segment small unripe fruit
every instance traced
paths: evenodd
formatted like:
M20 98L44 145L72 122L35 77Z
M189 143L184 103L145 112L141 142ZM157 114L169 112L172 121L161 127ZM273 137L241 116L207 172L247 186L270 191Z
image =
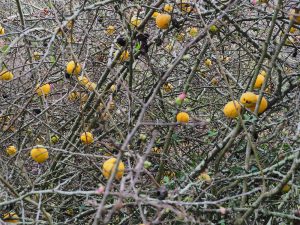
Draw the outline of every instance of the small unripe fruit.
M52 144L56 144L59 140L59 137L56 135L52 135L51 138L51 142Z
M152 165L152 163L148 161L145 161L144 163L144 167L145 169L149 169Z
M147 137L145 134L141 134L140 133L139 138L141 141L146 141Z

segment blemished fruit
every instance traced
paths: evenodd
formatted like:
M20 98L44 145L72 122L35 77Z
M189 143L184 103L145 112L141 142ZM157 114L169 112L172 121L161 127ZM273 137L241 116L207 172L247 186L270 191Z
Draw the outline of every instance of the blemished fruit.
M34 52L33 55L34 60L37 60L35 61L40 60L41 56L42 55L38 52Z
M80 93L76 91L71 92L68 96L68 100L72 102L77 101L75 100L79 99L80 95Z
M123 51L120 57L120 60L123 61L127 61L129 59L130 55L129 51L125 50L126 51Z
M209 31L212 33L217 33L218 31L218 29L216 25L212 25L211 27L210 25Z
M115 102L114 101L110 101L108 104L108 106L107 106L109 111L111 111L115 109Z
M15 146L8 146L6 149L7 154L10 156L12 156L16 154L17 150Z
M116 30L114 26L111 25L107 27L106 32L108 35L113 35L114 34Z
M155 18L159 15L159 12L155 11L154 13L153 11L152 18L156 19Z
M265 77L263 75L259 74L256 79L254 86L255 90L256 89L262 88L261 87L265 79Z
M168 14L159 14L156 18L156 26L161 29L168 29L169 25L171 21L171 16Z
M177 122L184 123L188 123L189 121L189 117L188 113L184 112L179 112L176 116L176 118Z
M291 9L289 13L289 19L294 21L295 24L300 24L300 10L298 9Z
M80 99L80 103L83 104L87 101L89 96L87 95L89 94L84 93L80 93L79 97Z
M189 13L190 12L194 9L193 8L190 3L192 2L189 0L177 0L176 2L178 6L181 11Z
M13 79L14 77L14 75L10 72L5 69L5 71L4 69L1 73L0 71L0 80L9 81Z
M268 103L265 97L262 97L261 101L259 106L258 113L259 114L263 113L267 108L268 107ZM249 111L250 109L253 113L254 112L256 104L254 106L250 107L249 106ZM257 99L258 101L258 97L259 97L257 94Z
M241 111L241 106L238 101L230 101L224 106L223 111L226 117L230 118L234 118L238 117Z
M88 82L85 86L88 90L93 91L96 89L97 84L93 82Z
M93 134L89 132L85 132L81 134L80 139L82 143L88 145L94 142Z
M37 85L36 94L37 92L38 96L42 96L42 95L46 96L50 93L51 89L51 85L49 84L45 84L41 86L39 85Z
M66 26L70 29L72 29L74 26L74 22L75 24L74 20L69 20L71 21L68 21Z
M193 37L196 37L198 33L198 28L194 27L191 27L189 30L189 35Z
M88 78L85 76L79 76L78 79L79 83L84 86L88 83L90 82Z
M0 24L0 35L4 35L5 34L5 30Z
M166 4L163 9L164 11L169 12L169 13L173 11L173 6L170 4Z
M130 21L131 25L134 25L132 26L137 27L141 24L142 20L142 19L136 16L133 16Z
M178 42L183 42L185 37L185 34L184 33L180 33L176 35L176 38Z
M39 163L43 163L44 162L49 158L49 154L47 149L44 147L40 145L36 147L31 150L30 154L32 159L35 161Z
M211 84L215 86L216 85L220 82L219 81L215 76L213 79L212 77Z
M171 92L173 89L174 88L172 84L170 83L165 83L163 86L163 90L167 93Z
M18 215L14 212L8 212L10 213L6 213L4 214L2 220L6 223L4 224L9 223L7 224L12 223L18 223L20 222L19 219Z
M75 63L75 61L71 60L73 61L68 62L66 66L66 73L70 75L76 75L80 74L81 70L81 65L79 63Z
M204 63L206 67L207 66L209 69L212 65L212 61L210 59L206 59Z
M103 169L102 173L105 178L108 179L110 178L112 172L117 160L116 158L111 158L107 160L106 160L103 165L102 169ZM119 163L117 167L117 172L116 170L115 178L118 180L120 180L124 174L125 168L125 166L123 162L121 161L119 161Z
M255 106L255 105L257 101L257 95L252 92L246 92L245 94L244 92L240 98L240 103L244 105L244 106L248 108L251 107Z

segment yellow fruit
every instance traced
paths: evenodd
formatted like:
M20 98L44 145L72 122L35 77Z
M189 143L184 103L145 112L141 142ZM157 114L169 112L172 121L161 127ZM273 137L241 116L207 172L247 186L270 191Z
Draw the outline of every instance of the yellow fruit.
M295 23L296 24L300 24L300 10L298 9L291 9L289 13L289 19L294 21Z
M93 82L88 82L85 86L88 90L93 91L96 89L97 84Z
M297 28L293 27L291 27L289 32L293 34L294 33L297 31Z
M111 25L107 27L106 32L109 36L110 35L114 34L116 30L114 26Z
M189 35L193 37L196 37L198 33L198 29L195 27L193 27L189 29Z
M212 61L210 59L206 59L204 63L206 67L207 66L209 69L212 65Z
M173 87L174 86L170 83L165 83L163 86L163 90L168 93L172 91Z
M80 93L76 91L71 92L68 96L68 100L71 101L75 101L80 97Z
M7 154L10 156L12 156L16 154L17 150L15 146L8 146L6 149Z
M282 193L286 193L290 191L291 187L291 185L290 184L286 184L282 187L281 191Z
M259 74L256 79L254 86L254 88L258 89L261 88L262 85L265 79L265 77L263 75Z
M93 143L94 141L93 134L89 132L85 132L81 134L80 139L82 143L87 145Z
M75 61L70 61L66 66L66 73L70 75L78 75L81 71L81 65L78 63L73 62Z
M141 24L142 20L142 19L136 16L133 16L131 19L130 24L131 22L131 26L132 25L135 27L137 27Z
M107 160L104 163L102 168L103 170L102 172L104 177L107 179L109 179L110 176L113 171L114 166L117 160L116 158L111 158ZM115 176L116 179L119 180L121 179L123 175L125 170L125 166L123 162L121 161L120 161L117 167L117 170Z
M263 113L267 108L268 107L268 103L265 97L262 97L261 101L259 106L258 113L259 114ZM255 105L250 107L249 108L253 113L255 109ZM257 94L257 98L258 100L258 96Z
M156 18L159 14L156 10L152 15L152 18Z
M267 71L263 70L260 72L260 76L261 75L265 77L267 73L265 72Z
M36 94L37 92L38 96L42 96L43 95L47 96L50 92L51 91L51 87L50 84L45 84L41 86L39 85L37 85Z
M164 11L169 12L169 13L173 11L173 6L169 4L166 4L163 9Z
M165 50L168 52L171 52L173 49L173 44L169 43L169 44L165 46Z
M0 35L4 35L5 33L5 32L4 28L0 25Z
M169 25L171 21L171 16L168 14L159 14L156 18L156 24L158 28L163 29L168 29Z
M212 181L210 176L205 172L204 172L202 173L198 176L198 178L199 180L208 182L209 183Z
M246 107L251 107L255 106L256 102L257 102L257 98L256 94L255 94L251 92L245 92L247 93L243 93L240 99L240 103L244 105Z
M30 154L33 160L39 163L43 163L44 162L49 158L49 154L47 149L42 146L37 146L37 147L32 149Z
M14 76L13 75L13 74L5 69L5 71L4 69L1 73L0 71L0 80L3 80L8 81L12 80Z
M129 59L130 55L128 51L126 50L124 51L123 51L120 57L120 61L127 61Z
M239 101L230 101L224 106L223 111L226 117L230 118L234 118L238 117L239 113L240 115L241 109L241 105L237 102Z
M41 58L41 54L38 52L34 52L33 55L34 60L39 60Z
M111 84L110 91L114 93L115 91L116 93L117 87L114 83L112 86Z
M6 223L4 224L9 223L18 223L20 222L19 219L18 215L14 212L10 212L5 214L4 213L2 220Z
M176 117L177 121L177 122L184 123L188 123L189 121L189 117L188 113L184 112L179 112Z

